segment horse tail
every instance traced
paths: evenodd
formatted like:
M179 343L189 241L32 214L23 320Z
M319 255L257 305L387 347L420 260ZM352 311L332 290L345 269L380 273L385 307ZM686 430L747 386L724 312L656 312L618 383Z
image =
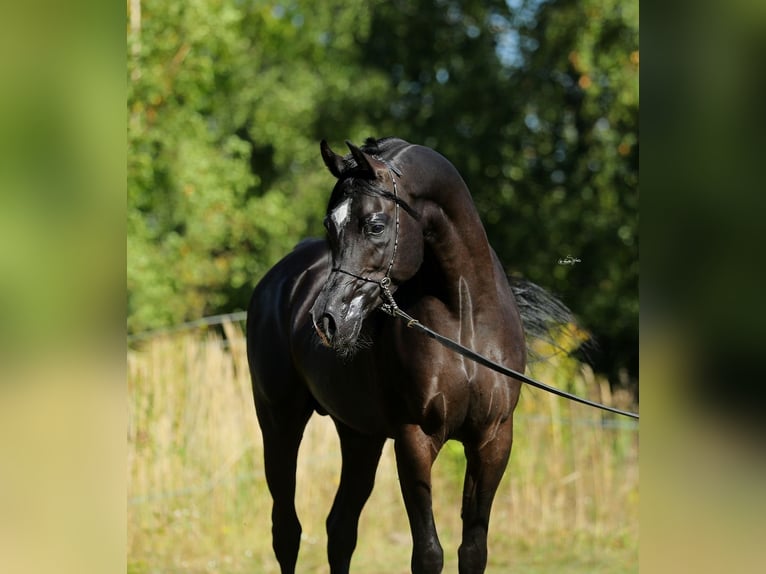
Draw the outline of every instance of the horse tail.
M570 309L560 300L542 287L526 279L516 276L509 276L508 279L522 318L526 341L529 363L543 361L555 355L569 356L575 354L581 361L587 354L587 349L595 344L592 336L583 327Z

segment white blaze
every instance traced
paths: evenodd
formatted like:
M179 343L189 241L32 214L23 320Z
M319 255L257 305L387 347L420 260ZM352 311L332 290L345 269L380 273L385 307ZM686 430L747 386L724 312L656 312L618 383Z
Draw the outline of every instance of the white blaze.
M349 218L350 208L351 202L351 198L349 198L344 201L332 212L331 216L338 230L343 229Z

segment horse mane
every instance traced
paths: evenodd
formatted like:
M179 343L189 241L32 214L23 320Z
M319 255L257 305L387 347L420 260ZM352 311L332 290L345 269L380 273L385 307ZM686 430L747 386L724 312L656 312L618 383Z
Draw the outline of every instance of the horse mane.
M394 147L395 147L396 142L404 142L400 138L392 137L386 137L378 139L372 137L368 137L361 148L366 153L379 156L385 153Z

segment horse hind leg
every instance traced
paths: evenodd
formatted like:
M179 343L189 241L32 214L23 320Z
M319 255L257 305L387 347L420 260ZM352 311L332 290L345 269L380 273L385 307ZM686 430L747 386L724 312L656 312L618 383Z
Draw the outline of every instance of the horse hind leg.
M263 437L265 474L268 487L273 500L272 513L272 544L282 574L294 574L302 530L295 508L296 467L298 451L305 427L312 413L311 403L307 394L297 393L288 404L282 404L261 402L256 397L256 410Z
M328 557L331 574L348 574L351 557L356 546L360 514L372 491L376 472L385 438L364 436L337 421L336 426L340 440L342 456L342 467L339 487L326 523L328 536Z
M463 527L461 544L458 552L460 574L479 574L485 571L487 560L487 539L491 507L498 487L509 459L512 442L512 417L499 426L495 435L489 440L465 444L467 464L464 486L462 512Z

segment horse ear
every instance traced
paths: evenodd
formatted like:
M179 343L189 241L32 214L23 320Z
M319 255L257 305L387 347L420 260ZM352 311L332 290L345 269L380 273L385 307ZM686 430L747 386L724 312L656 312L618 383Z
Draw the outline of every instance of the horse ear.
M359 168L365 171L369 171L374 177L380 177L387 172L388 168L386 164L379 160L364 152L346 139L346 144L350 150Z
M320 145L321 154L325 164L331 173L337 178L339 178L344 170L345 166L343 161L343 157L337 154L331 150L326 140L322 139Z

